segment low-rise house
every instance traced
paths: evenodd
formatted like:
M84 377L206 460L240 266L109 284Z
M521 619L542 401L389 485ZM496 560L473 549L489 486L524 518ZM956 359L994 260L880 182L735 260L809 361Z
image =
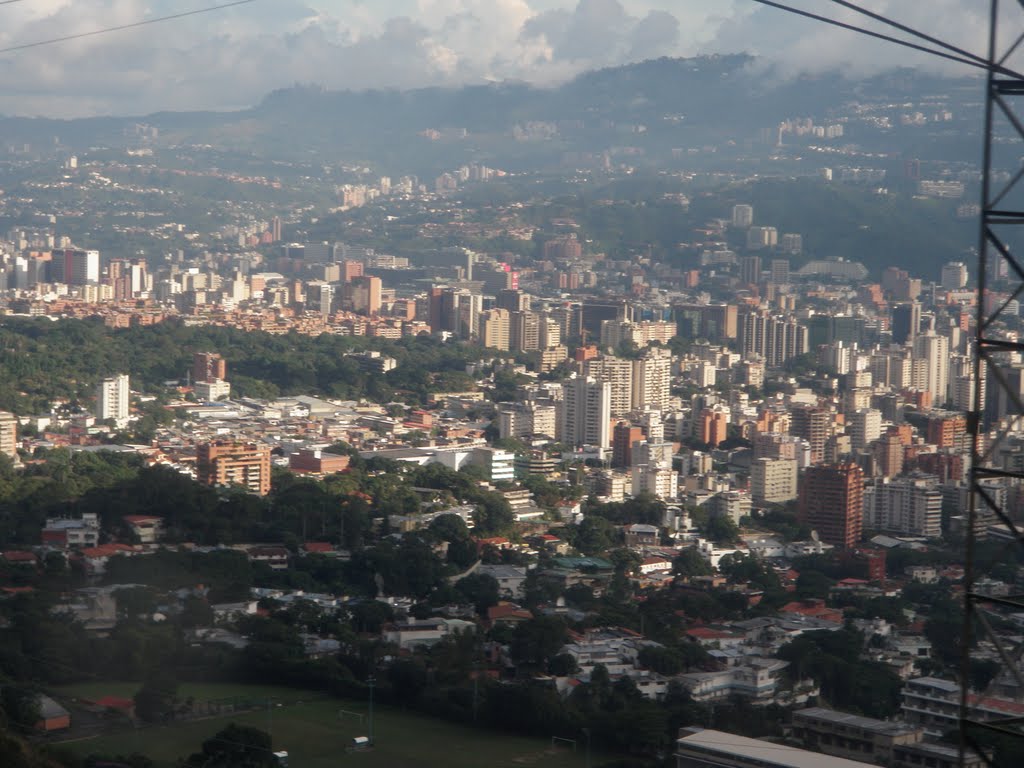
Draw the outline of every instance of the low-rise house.
M703 703L729 699L735 697L744 698L754 704L774 704L780 691L780 681L788 663L777 659L751 657L745 663L717 671L684 673L677 678L695 701Z
M41 538L42 544L63 549L71 548L94 547L99 544L100 528L98 517L95 513L84 513L81 519L48 518L42 531Z
M42 731L47 733L58 730L70 729L71 719L70 712L53 699L45 695L39 694L37 700L40 718L35 725L36 730Z
M418 647L434 645L451 632L466 630L474 626L472 623L455 619L447 619L429 618L420 620L412 619L387 625L383 628L382 635L384 640L406 650Z
M273 570L286 570L289 566L290 553L288 549L282 546L257 546L248 548L247 553L250 560L256 563L263 563L269 566Z
M640 573L645 575L657 572L671 572L673 565L671 559L661 556L652 556L643 559L639 566Z
M490 576L497 581L500 595L514 600L523 598L525 583L528 571L525 567L506 565L494 565L480 564L475 572L482 575Z
M163 518L157 516L135 515L130 515L123 518L125 523L129 528L138 542L142 544L151 544L159 542L163 537Z
M636 548L644 546L657 546L660 541L660 532L657 526L637 523L625 526L624 529L625 543L627 547Z

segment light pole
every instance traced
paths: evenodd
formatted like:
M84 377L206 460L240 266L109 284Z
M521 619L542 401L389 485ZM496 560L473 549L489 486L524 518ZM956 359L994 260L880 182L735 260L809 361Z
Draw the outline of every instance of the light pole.
M375 677L371 675L367 681L369 688L369 705L368 728L368 738L371 746L374 746L374 695Z

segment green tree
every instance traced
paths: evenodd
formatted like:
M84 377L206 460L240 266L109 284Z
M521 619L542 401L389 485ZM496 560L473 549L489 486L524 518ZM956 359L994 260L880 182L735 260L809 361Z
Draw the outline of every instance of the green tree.
M172 716L175 708L177 689L177 682L165 671L161 669L151 673L146 679L134 698L135 710L138 717L143 720L151 723L164 722Z
M202 752L188 757L187 764L191 768L274 768L276 764L271 735L264 731L251 727L231 723L202 744Z

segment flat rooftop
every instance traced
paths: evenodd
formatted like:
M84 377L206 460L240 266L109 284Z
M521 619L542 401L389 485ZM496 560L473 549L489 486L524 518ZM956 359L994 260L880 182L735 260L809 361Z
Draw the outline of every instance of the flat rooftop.
M718 757L728 756L749 760L751 765L775 768L864 768L869 764L749 738L711 729L683 729L677 742L677 753L698 759L704 756L711 765Z
M794 711L794 718L808 718L857 728L875 733L896 736L915 732L921 729L902 723L885 721L822 708L815 707Z

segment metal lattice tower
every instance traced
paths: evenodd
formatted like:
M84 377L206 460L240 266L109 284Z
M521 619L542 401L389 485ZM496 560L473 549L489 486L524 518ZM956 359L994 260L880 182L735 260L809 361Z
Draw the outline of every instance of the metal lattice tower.
M1024 75L1017 66L1024 57L1024 0L989 0L987 56L977 55L845 0L830 2L902 33L898 37L790 6L777 0L755 0L766 5L983 70L985 74L984 118L976 305L972 351L973 372L963 384L972 388L969 427L972 447L965 515L962 520L965 535L964 616L961 644L959 731L959 765L980 758L990 768L1018 768L1024 765L1024 706L995 708L984 700L995 689L1012 689L1017 701L1024 701L1024 640L1011 641L997 631L1011 613L1024 616L1024 595L1015 583L1012 594L993 594L986 581L1008 563L1018 568L1024 561L1024 329L1019 310L1024 287ZM997 658L1001 669L983 691L972 690L975 662L983 658Z
M968 747L980 753L989 766L1024 765L1024 716L995 714L984 703L985 692L971 692L972 671L979 648L995 654L1003 667L995 680L1024 692L1021 656L1024 642L1014 647L995 629L1007 614L1024 612L1024 594L991 595L984 580L1005 563L1019 564L1024 558L1024 528L1021 524L1021 491L1024 486L1024 441L1018 433L1024 419L1024 335L1019 315L1011 312L1024 290L1024 121L1024 77L1009 64L1024 42L1024 2L991 0L986 78L980 226L973 362L973 403L969 421L972 443L965 557L965 615L962 645L960 732L961 765ZM1002 547L988 539L991 524L1005 527Z

